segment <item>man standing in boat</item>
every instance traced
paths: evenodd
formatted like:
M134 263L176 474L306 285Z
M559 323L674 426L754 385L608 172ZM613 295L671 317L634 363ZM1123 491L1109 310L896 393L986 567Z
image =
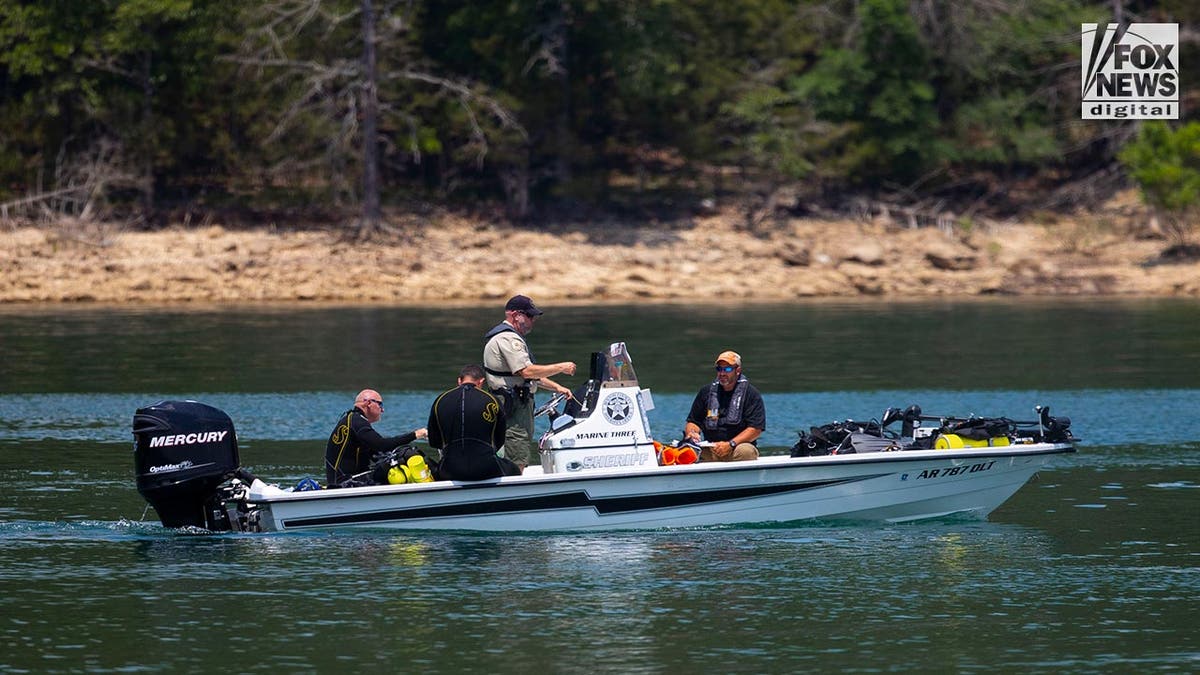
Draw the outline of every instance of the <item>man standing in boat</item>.
M539 386L571 397L569 389L550 380L551 376L559 374L574 375L577 364L569 361L543 365L535 363L524 337L531 331L536 320L542 313L526 295L515 295L505 305L505 320L488 331L484 336L486 341L483 352L483 364L489 389L501 400L508 423L502 454L523 470L528 464L534 449L533 395Z
M463 367L458 378L458 386L439 395L431 407L428 424L430 446L443 451L438 477L444 480L476 481L521 473L520 469L508 459L497 456L498 449L504 444L507 425L498 399L482 389L486 375L479 365L471 364Z
M328 440L325 458L327 487L332 488L342 486L354 476L368 471L375 456L427 436L427 431L424 427L396 437L383 437L371 426L380 420L384 409L382 398L376 390L364 389L355 398L354 407L341 415Z
M684 437L695 444L703 439L712 443L701 450L701 461L737 461L758 459L759 455L755 442L766 428L765 406L761 395L742 373L742 359L738 353L724 350L716 359L716 380L700 390L694 400L685 424Z

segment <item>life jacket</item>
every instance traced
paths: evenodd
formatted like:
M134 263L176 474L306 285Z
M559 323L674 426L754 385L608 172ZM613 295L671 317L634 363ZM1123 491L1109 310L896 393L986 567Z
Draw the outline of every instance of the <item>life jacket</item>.
M511 325L506 322L501 322L488 331L484 334L485 348L492 338L505 332L511 332L519 334ZM484 362L484 370L489 374L499 377L515 377L514 373L510 371L501 371L488 368ZM526 342L526 349L529 354L531 362L536 362L527 342Z
M495 336L504 332L517 332L514 327L506 322L501 322L489 330L484 335L485 343Z
M739 375L728 406L724 415L718 418L715 413L720 410L718 394L721 389L719 381L715 381L710 385L707 408L708 412L705 418L705 428L710 431L715 430L721 426L738 426L742 420L743 404L749 383L745 375Z

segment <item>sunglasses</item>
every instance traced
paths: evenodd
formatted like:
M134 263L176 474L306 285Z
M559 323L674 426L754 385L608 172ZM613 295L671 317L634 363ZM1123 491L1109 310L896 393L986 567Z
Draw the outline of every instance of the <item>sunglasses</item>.
M373 403L378 405L381 411L384 409L382 400L372 399L364 399L364 403L369 404Z
M729 373L733 372L736 368L736 366L722 366L718 365L714 367L717 373Z

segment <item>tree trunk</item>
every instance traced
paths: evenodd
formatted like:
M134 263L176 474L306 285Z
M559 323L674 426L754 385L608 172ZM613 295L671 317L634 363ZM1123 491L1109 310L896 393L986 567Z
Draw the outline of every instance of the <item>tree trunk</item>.
M149 49L142 53L142 70L141 74L142 94L142 128L145 134L140 140L142 156L142 194L143 216L147 223L153 223L157 220L155 212L156 208L155 197L155 171L153 159L155 140L153 103L155 94L152 73L153 54Z
M552 2L552 11L547 32L552 66L550 73L559 93L559 103L555 121L555 147L556 157L553 165L554 179L560 189L567 187L572 179L572 170L571 159L572 147L570 58L570 9L566 1Z
M524 221L529 215L529 166L527 162L513 164L500 170L500 176L505 192L508 216L517 221Z
M362 0L362 24L364 77L361 106L363 118L362 140L363 146L362 213L358 228L358 238L367 239L379 229L382 218L380 198L377 119L378 115L378 82L376 44L376 19L372 0Z

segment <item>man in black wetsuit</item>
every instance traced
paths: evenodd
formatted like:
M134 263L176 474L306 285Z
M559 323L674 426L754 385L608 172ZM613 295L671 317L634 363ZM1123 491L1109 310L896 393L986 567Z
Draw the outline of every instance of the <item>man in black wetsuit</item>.
M498 399L481 388L485 379L484 369L474 363L463 367L458 378L458 386L439 395L431 407L428 425L430 446L442 450L439 478L446 480L474 481L521 473L519 467L510 460L497 456L497 450L504 443L507 424Z
M376 390L365 389L357 395L353 408L341 415L331 434L327 445L325 459L327 487L342 487L351 477L369 470L372 461L378 453L385 452L427 436L427 430L422 428L394 437L383 437L371 425L378 422L384 410L382 398Z

